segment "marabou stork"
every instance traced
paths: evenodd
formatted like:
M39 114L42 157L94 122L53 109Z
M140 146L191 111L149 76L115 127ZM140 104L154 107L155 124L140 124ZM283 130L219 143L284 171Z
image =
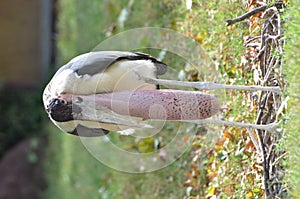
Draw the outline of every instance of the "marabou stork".
M187 91L163 89L159 89L159 85L167 85L192 87L203 89L232 88L231 86L211 83L207 82L188 82L158 79L158 76L166 73L168 65L147 54L133 52L113 51L99 51L84 54L76 57L59 69L44 90L43 97L44 106L51 120L62 130L71 134L82 136L99 136L107 134L110 131L120 131L128 129L151 128L144 120L152 119L157 120L163 120L200 121L213 115L219 111L219 102L215 96L196 91ZM235 89L262 90L269 90L269 88L257 87L236 86ZM270 91L275 91L272 87Z

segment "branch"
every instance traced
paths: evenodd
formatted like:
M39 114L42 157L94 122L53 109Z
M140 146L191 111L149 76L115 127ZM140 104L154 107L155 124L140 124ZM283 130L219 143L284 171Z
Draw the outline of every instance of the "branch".
M267 6L262 6L258 8L257 8L246 13L236 18L232 19L226 20L226 24L227 22L226 26L229 26L241 21L245 20L245 19L250 17L258 13L267 9Z
M229 26L241 21L245 20L245 19L249 18L254 15L262 11L264 11L268 8L273 6L278 7L285 7L285 4L282 2L277 2L270 6L271 5L267 5L259 7L244 14L236 18L232 19L226 20L226 26Z

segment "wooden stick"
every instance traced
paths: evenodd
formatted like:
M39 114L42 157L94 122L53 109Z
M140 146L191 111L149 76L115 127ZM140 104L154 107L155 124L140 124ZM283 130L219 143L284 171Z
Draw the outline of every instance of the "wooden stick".
M232 19L226 20L226 26L229 26L241 21L242 21L258 13L267 9L267 6L265 5L250 11L236 18Z
M285 4L282 2L277 2L272 5L265 5L252 10L236 18L232 19L226 20L226 26L228 26L232 25L236 23L244 20L262 11L264 11L268 8L272 6L276 6L274 7L280 6L285 7Z

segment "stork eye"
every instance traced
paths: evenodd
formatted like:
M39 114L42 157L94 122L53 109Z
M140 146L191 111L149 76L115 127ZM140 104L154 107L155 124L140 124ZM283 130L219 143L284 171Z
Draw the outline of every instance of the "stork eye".
M60 99L60 102L65 105L69 104L68 103L66 100L62 99Z

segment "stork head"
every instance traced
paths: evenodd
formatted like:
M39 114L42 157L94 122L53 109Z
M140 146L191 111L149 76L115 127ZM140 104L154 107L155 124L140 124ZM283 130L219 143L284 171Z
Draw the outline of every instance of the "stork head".
M88 124L93 122L89 121L76 121L77 117L81 114L82 110L82 108L71 102L73 101L68 101L64 99L56 98L51 98L45 106L46 111L53 122L53 123L63 131L77 136L89 137L100 136L105 135L109 133L109 131L101 128L96 128L92 126L94 125Z
M73 116L72 103L64 100L62 99L54 98L49 101L49 104L46 105L46 110L50 117L54 120L58 122L64 122L73 120Z

